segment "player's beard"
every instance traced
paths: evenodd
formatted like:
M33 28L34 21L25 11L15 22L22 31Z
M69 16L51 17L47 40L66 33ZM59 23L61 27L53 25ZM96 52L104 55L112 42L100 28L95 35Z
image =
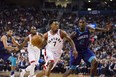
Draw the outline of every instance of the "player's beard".
M8 37L11 37L12 35L13 34L8 34Z
M81 28L80 26L80 29L83 33L85 31L85 27L84 24Z
M31 32L32 35L36 35L36 32Z
M57 33L58 30L54 30L53 33Z

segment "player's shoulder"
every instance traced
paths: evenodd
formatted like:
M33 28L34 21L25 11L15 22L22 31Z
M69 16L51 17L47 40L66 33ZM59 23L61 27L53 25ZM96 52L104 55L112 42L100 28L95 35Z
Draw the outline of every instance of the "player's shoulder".
M65 31L61 29L59 29L60 33L60 37L63 39L66 35L67 37L67 35L66 31Z
M47 32L42 35L47 36L48 36L48 32Z
M61 29L59 29L60 33L66 34L66 31Z
M88 26L86 26L86 30L89 30L91 28Z
M42 38L43 34L38 32L38 36L39 34Z
M4 36L3 34L1 38L6 38L8 37L4 34Z
M48 32L47 32L43 34L43 36L47 41L48 37Z
M50 31L52 30L50 30L45 33L43 34L46 36L50 35L51 34Z
M67 35L66 31L65 31L61 29L59 30L60 32L61 39L62 38L66 35Z
M79 28L75 28L74 30L75 32L79 31Z
M90 33L90 27L86 26L86 32Z
M25 37L31 37L32 34L30 34Z
M0 41L7 40L7 35L5 34L1 36Z

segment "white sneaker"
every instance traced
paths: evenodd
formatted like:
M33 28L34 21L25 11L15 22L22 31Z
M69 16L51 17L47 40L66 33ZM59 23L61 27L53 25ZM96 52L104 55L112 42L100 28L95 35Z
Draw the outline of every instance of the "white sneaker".
M26 72L25 70L22 70L21 74L20 72L20 77L24 77L24 76Z
M9 77L14 77L15 75L14 74Z
M36 77L36 75L32 76L35 77Z
M34 76L30 75L27 77L36 77L36 75L32 75Z
M29 75L28 77L33 77Z

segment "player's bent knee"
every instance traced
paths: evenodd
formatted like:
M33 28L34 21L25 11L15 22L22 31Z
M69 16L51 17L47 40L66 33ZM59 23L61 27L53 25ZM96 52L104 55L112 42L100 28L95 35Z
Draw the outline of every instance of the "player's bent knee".
M98 63L99 62L95 59L92 60L92 65L97 67Z
M75 69L69 69L68 75L69 75L74 72L72 71L75 71Z

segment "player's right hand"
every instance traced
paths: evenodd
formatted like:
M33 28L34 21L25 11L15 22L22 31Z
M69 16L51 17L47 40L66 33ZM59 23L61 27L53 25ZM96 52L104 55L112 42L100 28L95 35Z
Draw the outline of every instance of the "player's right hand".
M73 50L73 54L75 58L76 59L78 55L78 52L75 50Z

